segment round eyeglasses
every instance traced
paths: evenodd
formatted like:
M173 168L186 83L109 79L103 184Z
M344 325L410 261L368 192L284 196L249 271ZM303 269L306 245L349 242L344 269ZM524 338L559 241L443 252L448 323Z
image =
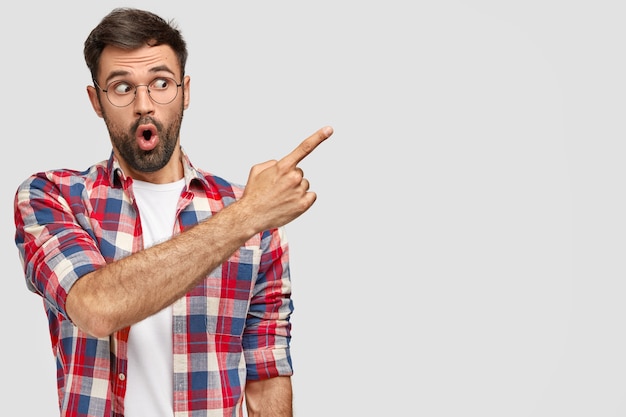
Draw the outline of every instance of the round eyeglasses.
M163 105L171 103L177 96L178 92L178 88L182 86L182 83L177 83L173 78L167 77L157 77L148 84L142 85L136 85L127 81L121 80L113 81L107 85L105 90L99 86L95 79L93 80L96 87L105 93L109 102L116 107L124 107L130 105L134 100L137 94L138 87L145 86L149 97L155 102Z

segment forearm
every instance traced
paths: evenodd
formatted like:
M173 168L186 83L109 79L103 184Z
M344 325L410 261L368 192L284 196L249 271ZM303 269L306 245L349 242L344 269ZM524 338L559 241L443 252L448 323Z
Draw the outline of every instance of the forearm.
M81 329L95 336L103 337L152 315L184 295L209 273L223 262L252 236L258 231L246 221L244 212L234 205L226 208L206 221L174 237L170 240L107 265L83 277L76 282L67 296L66 309L71 320Z
M293 417L292 404L292 391L291 378L287 376L282 377L276 377L264 380L254 381L247 381L245 390L247 411L249 417Z

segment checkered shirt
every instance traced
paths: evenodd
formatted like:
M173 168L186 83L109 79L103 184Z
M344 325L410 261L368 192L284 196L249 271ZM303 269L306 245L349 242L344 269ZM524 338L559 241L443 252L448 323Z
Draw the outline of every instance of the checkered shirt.
M142 230L133 196L132 179L124 175L115 156L81 171L55 170L34 174L20 185L15 196L15 240L23 266L28 289L42 297L48 320L53 353L56 358L59 404L62 417L123 417L127 377L127 342L130 328L122 329L108 337L98 338L90 336L72 324L66 312L66 297L72 286L81 276L142 249ZM226 416L241 416L245 381L293 374L289 347L291 332L290 318L292 310L288 247L283 228L262 232L252 238L187 294L173 304L173 387L174 413L175 417ZM178 203L175 231L181 232L210 217L239 198L244 188L193 167L183 150L185 186Z

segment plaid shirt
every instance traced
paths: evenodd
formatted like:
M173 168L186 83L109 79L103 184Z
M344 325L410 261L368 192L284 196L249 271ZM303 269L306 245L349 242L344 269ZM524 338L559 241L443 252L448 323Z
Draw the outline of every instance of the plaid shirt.
M132 179L124 175L115 157L111 155L110 159L90 167L86 171L58 170L35 174L20 185L15 198L16 243L24 268L27 288L43 297L57 369L59 404L62 417L123 417L126 385L128 328L116 332L109 337L95 338L83 332L71 323L66 312L66 297L72 286L81 276L142 249L142 228L133 196ZM250 240L185 296L173 304L173 385L174 416L179 417L221 416L243 416L243 394L246 379L256 380L293 374L289 347L291 326L289 320L293 309L288 261L288 246L282 228L261 233ZM194 168L183 151L185 186L178 203L175 231L180 232L210 217L241 196L243 188Z

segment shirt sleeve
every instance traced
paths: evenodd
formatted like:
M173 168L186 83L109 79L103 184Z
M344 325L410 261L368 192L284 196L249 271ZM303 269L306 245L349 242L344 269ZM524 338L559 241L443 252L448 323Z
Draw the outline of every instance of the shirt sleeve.
M254 288L244 334L243 343L247 369L247 378L251 380L259 380L279 376L288 376L293 374L291 358L289 347L291 335L291 328L290 317L293 311L293 303L291 297L291 283L289 269L289 256L288 245L283 227L264 233L261 241L262 253L258 276Z
M40 173L29 178L19 186L14 199L15 241L25 273L26 284L29 290L42 296L49 306L67 318L65 307L67 294L77 279L106 263L99 251L88 220L80 214L83 210L80 204L70 204L68 200L72 193L82 194L80 185L64 186L61 181L57 182L52 180L53 174ZM64 196L62 188L69 194Z

